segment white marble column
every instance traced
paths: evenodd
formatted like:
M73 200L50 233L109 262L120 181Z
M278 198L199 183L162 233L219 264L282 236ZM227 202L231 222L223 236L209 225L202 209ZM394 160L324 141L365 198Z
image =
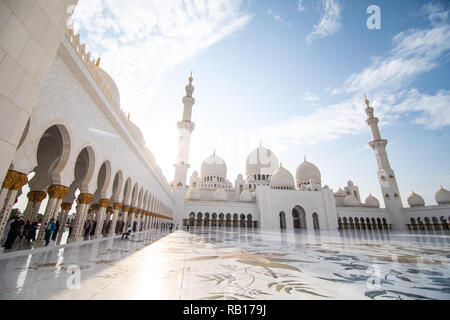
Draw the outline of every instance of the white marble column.
M40 208L41 202L46 198L47 194L45 191L31 191L27 194L28 202L27 207L24 214L24 219L25 223L28 220L32 222L35 220Z
M102 232L103 226L105 219L105 212L110 200L108 199L103 198L99 200L97 216L96 219L97 223L94 235L94 239L96 239L102 236Z
M136 215L137 208L135 207L131 207L129 214L129 224L130 224L132 229L133 229L133 225L135 220L136 220L135 213Z
M73 223L72 232L68 242L75 242L83 239L84 224L88 208L94 197L92 194L86 193L81 193L78 197L78 203L77 211Z
M122 221L124 222L124 226L122 232L126 232L126 231L128 227L128 217L130 209L130 206L128 205L124 205L122 208Z
M10 214L12 208L16 200L17 195L19 190L28 182L27 176L25 174L10 170L6 174L0 193L0 209L1 207L0 216L0 239L2 239L4 230Z
M59 185L51 185L47 190L49 197L45 211L41 223L38 236L36 242L37 245L42 245L44 242L45 230L47 226L51 219L55 217L58 212L63 198L68 194L69 188L65 186Z
M62 235L64 234L66 228L67 218L68 220L68 215L72 207L72 203L71 203L65 202L67 203L62 203L61 206L62 211L60 217L60 228L58 232L56 243L58 245L60 244L62 239Z
M118 220L118 216L121 206L122 206L121 203L117 202L116 201L113 205L113 209L111 225L109 232L108 231L108 236L112 236L115 235L116 223L117 225Z

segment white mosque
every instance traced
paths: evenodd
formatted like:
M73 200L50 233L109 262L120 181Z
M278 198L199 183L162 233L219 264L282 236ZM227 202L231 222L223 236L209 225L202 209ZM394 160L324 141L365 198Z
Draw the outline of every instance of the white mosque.
M283 167L274 153L261 145L250 153L246 159L245 176L239 175L232 183L227 176L227 167L223 158L214 153L202 162L200 172L194 171L188 181L190 139L195 126L192 120L192 110L195 100L192 74L187 85L182 119L177 124L179 131L179 145L173 182L168 183L156 161L154 154L147 148L141 131L124 112L118 88L113 79L99 65L99 59L94 59L72 27L65 26L69 13L48 8L42 13L40 1L35 3L24 21L23 7L10 2L11 11L4 11L9 20L0 30L12 35L6 43L0 43L0 51L5 53L0 67L2 112L0 136L0 238L6 233L6 226L12 209L20 199L25 201L24 220L39 221L44 225L54 218L64 225L70 220L72 231L67 242L81 242L84 238L84 226L88 220L96 223L94 238L117 236L128 225L136 226L139 231L154 229L168 223L189 227L256 228L267 230L295 229L322 230L355 229L362 230L447 230L450 217L450 192L441 187L436 194L436 205L425 205L423 197L413 192L407 200L408 208L402 202L394 171L390 167L386 150L387 140L382 139L373 109L366 98L367 121L373 140L370 144L375 153L378 166L378 175L385 208L381 208L379 200L370 195L363 201L358 188L351 180L346 187L335 192L326 185L319 169L305 158L297 167L295 176ZM41 228L35 245L43 244L45 229ZM39 25L45 25L47 29L45 38L40 30ZM12 32L22 25L20 35Z
M394 172L390 166L386 150L387 140L382 139L378 126L378 119L374 115L374 111L366 97L367 123L371 131L372 140L369 144L374 151L378 166L378 175L383 197L385 208L380 208L380 201L370 194L363 202L358 187L352 181L348 181L347 186L335 192L323 183L322 176L319 168L305 158L296 169L295 176L281 165L276 155L270 150L260 145L247 156L245 168L245 178L239 173L233 184L227 177L227 167L223 158L214 153L202 162L200 174L194 170L187 184L187 175L189 158L190 136L195 127L191 120L192 110L195 100L192 95L194 91L192 73L186 88L186 96L182 99L184 106L182 121L178 122L179 136L179 150L175 168L175 180L169 184L177 202L174 219L184 226L238 228L331 230L346 229L373 230L448 230L448 219L450 219L450 192L441 187L435 194L437 205L426 206L422 197L414 192L407 199L409 207L403 206Z

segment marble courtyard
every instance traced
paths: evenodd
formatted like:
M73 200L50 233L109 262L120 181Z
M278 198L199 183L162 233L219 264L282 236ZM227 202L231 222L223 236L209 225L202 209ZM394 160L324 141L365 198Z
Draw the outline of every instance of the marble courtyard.
M450 258L450 236L441 234L401 234L378 232L362 233L356 230L340 232L300 233L274 231L191 228L191 232L179 230L167 235L155 230L135 234L128 242L122 242L119 238L87 243L67 248L52 248L44 252L28 253L9 258L6 253L0 257L0 299L197 299L407 299L450 299L450 270L448 266ZM81 282L79 288L68 288L67 283L74 265L79 267Z

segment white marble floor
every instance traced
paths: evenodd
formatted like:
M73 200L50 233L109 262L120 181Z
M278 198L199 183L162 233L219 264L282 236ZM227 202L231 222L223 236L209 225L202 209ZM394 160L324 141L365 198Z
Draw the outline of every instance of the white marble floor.
M79 246L53 250L0 260L0 299L342 299L450 299L450 236L442 234L430 235L400 235L388 233L349 231L342 233L311 233L267 232L229 228L225 229L191 229L189 233L184 231L177 231L166 236L159 231L148 232L135 235L127 243L115 238Z

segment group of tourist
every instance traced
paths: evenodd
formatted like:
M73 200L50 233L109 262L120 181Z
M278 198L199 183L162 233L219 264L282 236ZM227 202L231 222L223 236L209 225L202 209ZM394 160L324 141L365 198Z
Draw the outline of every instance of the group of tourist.
M18 237L20 241L24 240L28 243L32 243L36 241L37 230L40 228L41 218L33 221L28 220L25 222L21 216L15 216L7 222L1 245L7 250L11 249ZM52 217L49 222L45 227L44 241L46 246L49 244L50 240L56 241L61 226L59 221L55 221ZM138 227L138 222L134 221L133 225L129 225L127 229L125 229L125 223L121 220L116 227L116 233L122 233L122 239L128 238L131 232L143 231L143 220ZM87 240L91 239L95 233L97 223L95 220L87 219L84 225L84 239ZM174 223L160 223L162 222L154 224L156 229L167 230L172 231L174 227ZM111 226L111 221L105 222L103 225L102 234L107 235ZM69 228L69 237L71 235L74 219L67 221ZM178 229L178 224L175 228Z
M7 250L11 249L11 248L17 239L18 238L20 242L24 240L29 243L36 241L36 234L42 220L38 219L33 221L28 220L25 222L21 216L15 216L7 222L3 236L2 242L2 246ZM44 239L45 241L45 245L48 245L50 239L55 240L59 229L59 222L55 223L53 217L50 222L46 226Z

